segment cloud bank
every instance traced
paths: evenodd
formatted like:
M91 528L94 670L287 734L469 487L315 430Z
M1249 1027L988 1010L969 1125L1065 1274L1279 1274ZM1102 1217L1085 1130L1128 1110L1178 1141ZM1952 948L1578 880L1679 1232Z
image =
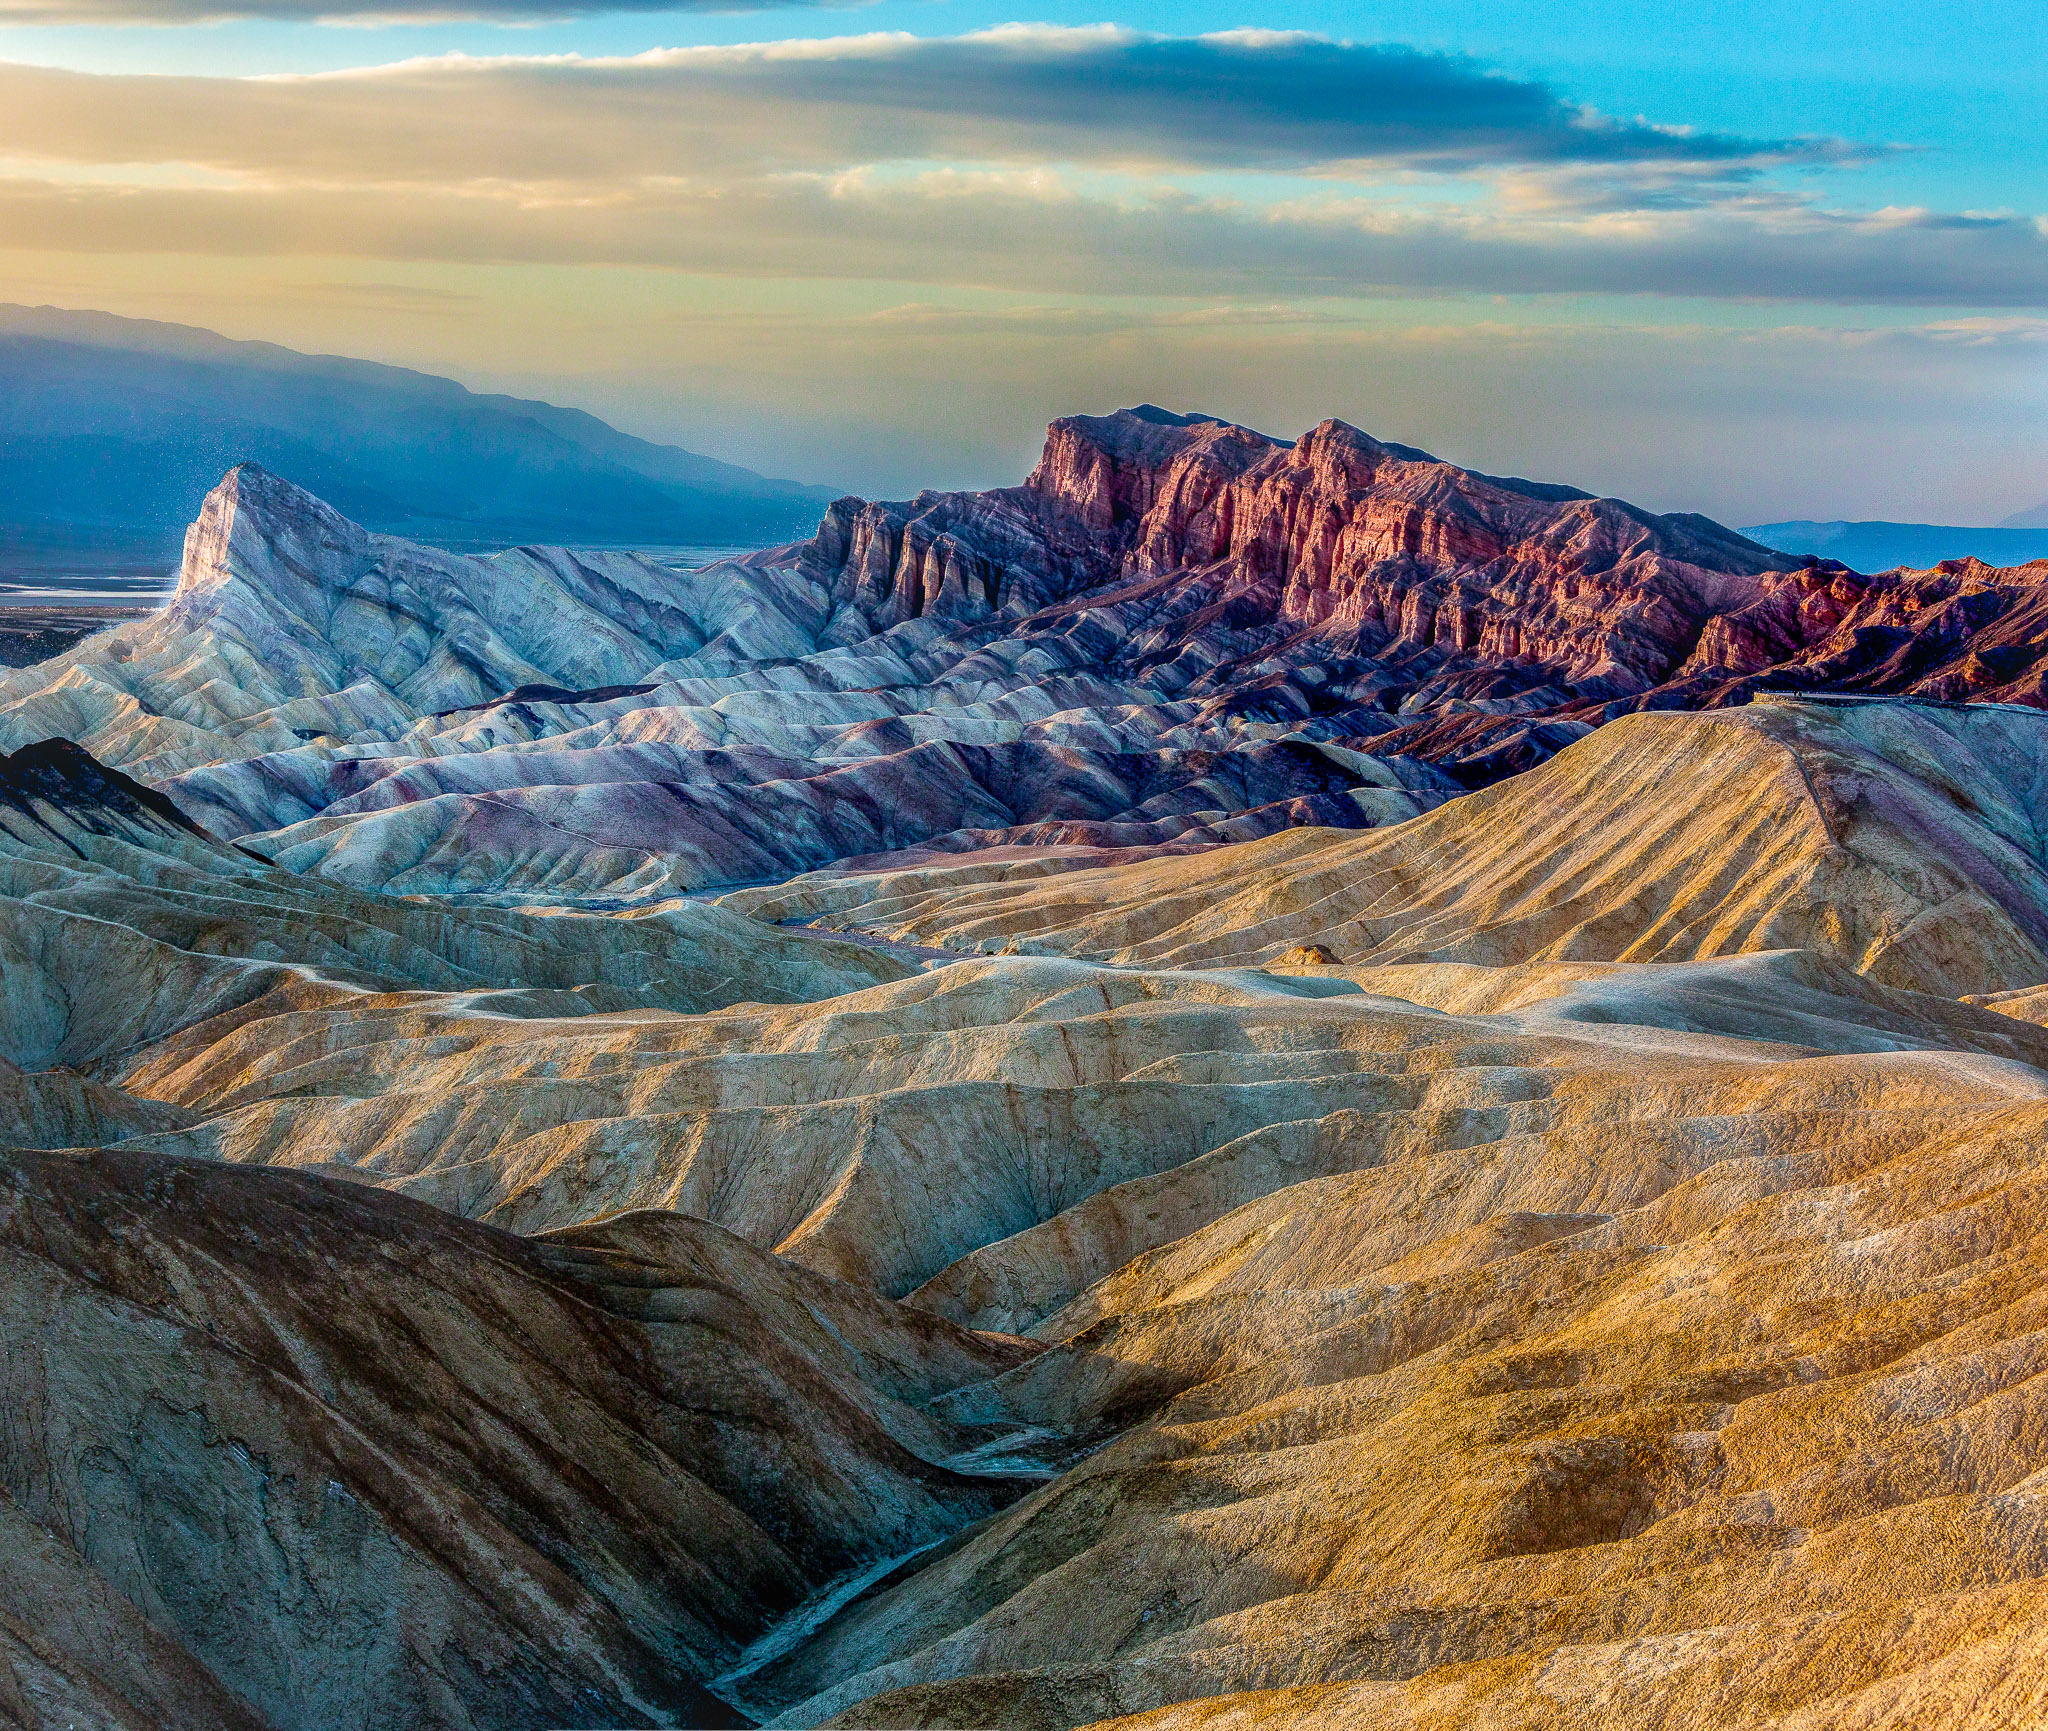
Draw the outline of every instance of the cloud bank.
M624 264L732 275L839 277L1102 293L1615 293L2026 308L2048 302L2048 232L2033 214L1843 209L1819 189L1882 147L1827 138L1747 138L1595 113L1540 84L1455 57L1271 31L1170 39L1109 27L1013 26L956 38L867 35L602 58L440 58L303 78L142 78L0 64L0 245L50 250L332 255L484 263Z
M1457 57L1266 31L1164 39L1113 27L1010 26L953 39L886 34L654 52L626 59L446 57L318 77L243 79L109 77L22 66L0 66L0 147L96 161L188 160L241 169L346 167L358 177L440 180L481 176L551 179L847 166L885 161L1067 162L1275 173L1367 164L1445 175L1512 165L1742 173L1766 164L1841 162L1870 152L1832 139L1748 139L1604 116L1529 80L1509 78Z

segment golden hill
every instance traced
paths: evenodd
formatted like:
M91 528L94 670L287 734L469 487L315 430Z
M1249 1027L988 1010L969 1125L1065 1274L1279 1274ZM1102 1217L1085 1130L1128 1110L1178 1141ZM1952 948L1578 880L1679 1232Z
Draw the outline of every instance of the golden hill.
M1711 714L1641 714L1611 723L1540 768L1388 829L1369 832L1294 830L1238 847L1096 869L1052 870L1056 859L821 875L725 897L726 904L768 920L803 918L981 952L1059 953L1158 966L1266 963L1313 944L1347 964L1609 960L1674 961L1786 948L1813 949L1879 981L1947 995L2028 986L2048 976L2048 784L2042 776L2048 717L2015 707L1780 701Z

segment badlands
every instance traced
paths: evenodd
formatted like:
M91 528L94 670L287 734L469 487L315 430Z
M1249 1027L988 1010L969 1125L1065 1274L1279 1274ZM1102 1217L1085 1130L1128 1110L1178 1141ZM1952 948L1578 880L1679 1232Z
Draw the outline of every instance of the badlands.
M684 574L622 552L455 555L366 533L280 478L239 468L204 503L171 604L0 679L0 1722L42 1728L713 1726L1975 1728L2048 1722L2048 565L1862 574L1558 486L1481 476L1329 422L1294 442L1145 408L1056 423L1025 486L831 507L813 540Z

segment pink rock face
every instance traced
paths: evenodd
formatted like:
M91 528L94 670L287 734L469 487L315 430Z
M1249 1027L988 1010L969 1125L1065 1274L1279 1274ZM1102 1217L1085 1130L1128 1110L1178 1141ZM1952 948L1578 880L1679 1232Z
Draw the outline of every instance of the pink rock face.
M1223 422L1158 425L1137 412L1056 422L1028 488L1118 542L1122 573L1131 576L1200 570L1222 598L1243 596L1278 622L1373 632L1393 646L1437 650L1488 664L1534 666L1573 684L1642 689L1669 675L1712 617L1766 600L1772 578L1798 563L1698 517L1662 517L1564 488L1477 475L1405 447L1384 444L1339 421L1325 421L1290 447Z
M832 580L838 599L897 620L929 614L972 618L1121 590L1157 604L1174 591L1181 620L1161 648L1252 629L1302 635L1293 658L1307 662L1335 650L1385 659L1421 652L1464 667L1515 671L1495 697L1539 684L1606 701L1643 692L1672 676L1716 625L1746 646L1784 636L1779 615L1794 614L1795 632L1833 627L1835 616L1785 606L1780 590L1801 564L1697 516L1663 517L1564 487L1480 475L1327 420L1290 446L1239 426L1147 408L1053 423L1039 464L1023 487L980 494L925 494L903 506L840 501L805 554L807 568Z
M1835 566L1817 566L1780 577L1757 603L1743 613L1714 620L1680 675L1696 683L1721 678L1710 696L1724 701L1748 683L1771 682L1816 689L1910 694L1947 701L1982 699L2048 706L2048 560L2003 570L1966 558L1919 572L1901 570L1867 578Z
M1288 444L1230 423L1148 407L1053 422L1039 464L1022 487L977 494L924 494L902 506L840 501L803 557L845 602L882 609L887 618L1015 619L1011 635L1107 627L1111 674L1229 705L1306 691L1317 716L1353 715L1329 736L1372 737L1375 750L1443 763L1471 785L1533 765L1584 727L1638 708L1721 707L1765 686L2047 703L2041 648L2048 639L2048 564L1998 572L1973 560L1875 576L1771 550L1696 514L1661 515L1557 485L1478 474L1331 419Z

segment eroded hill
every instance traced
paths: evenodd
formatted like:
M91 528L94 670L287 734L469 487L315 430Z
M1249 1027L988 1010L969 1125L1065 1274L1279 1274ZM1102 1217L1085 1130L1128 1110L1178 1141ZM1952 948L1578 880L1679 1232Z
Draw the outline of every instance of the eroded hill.
M2048 1298L2040 1226L2048 1178L2048 715L2024 705L1789 700L1670 712L1700 659L1817 582L1705 526L1461 471L1328 427L1292 448L1214 423L1141 415L1065 428L1029 488L844 511L788 556L679 578L636 561L536 551L469 561L367 536L301 493L245 470L213 498L174 607L0 687L0 1716L25 1724L307 1731L621 1725L1582 1727L2009 1728L2048 1713ZM1564 723L1536 768L1477 790L1386 740L1411 724L1543 727L1529 683ZM1935 572L1815 607L1819 644ZM676 892L741 867L783 880L705 902ZM1282 523L1328 556L1288 577Z
M725 897L725 904L770 920L815 919L968 950L1061 953L1172 967L1274 961L1300 948L1359 965L1429 961L1677 961L1767 949L1815 949L1876 980L1946 995L2022 987L2048 976L2048 714L2022 706L1775 700L1703 715L1649 713L1618 719L1535 771L1456 801L1410 823L1363 835L1304 828L1198 858L1099 864L1087 856L906 861L855 866Z

